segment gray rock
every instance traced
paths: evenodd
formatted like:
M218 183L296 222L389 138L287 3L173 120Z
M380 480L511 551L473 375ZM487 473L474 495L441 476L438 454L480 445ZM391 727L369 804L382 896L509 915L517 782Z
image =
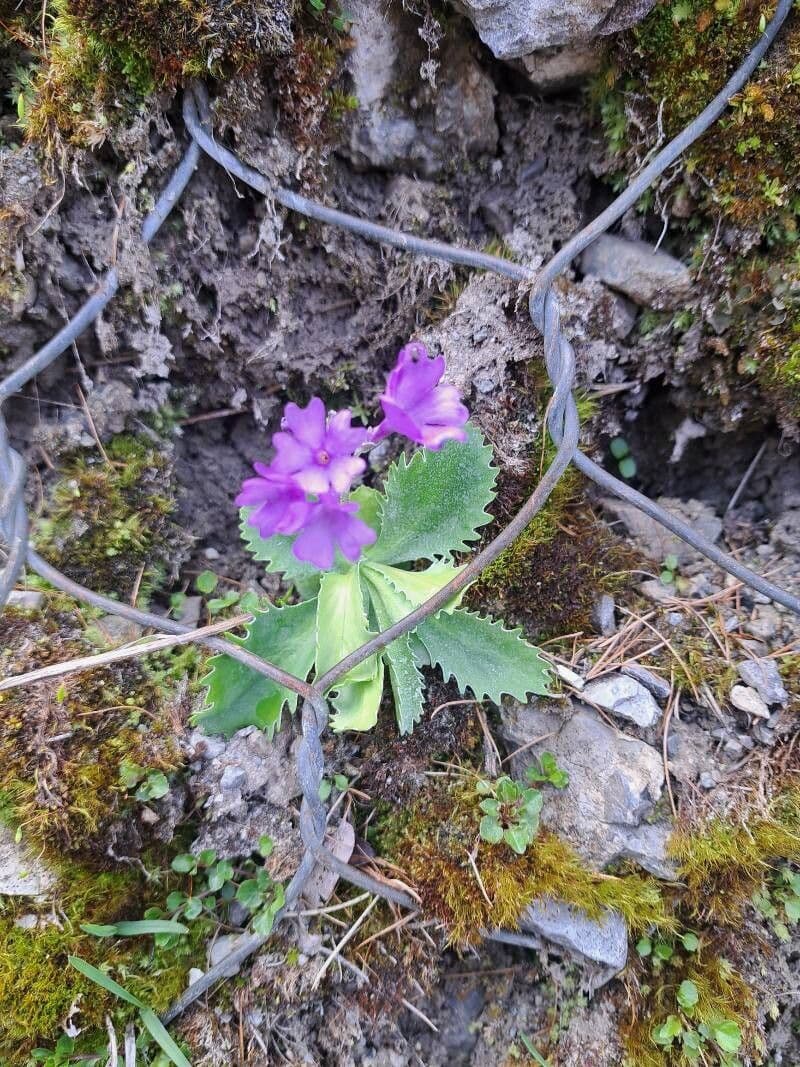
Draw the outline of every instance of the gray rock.
M524 931L533 933L565 949L581 958L619 971L625 966L627 959L628 936L625 921L619 913L608 909L600 920L591 919L585 912L572 906L552 900L538 900L527 908L520 921L520 927Z
M587 41L599 35L615 32L632 25L653 7L656 0L533 0L457 0L457 4L472 21L480 37L498 59L510 59L524 56L539 49Z
M419 20L398 5L388 6L380 0L354 0L347 11L352 18L351 36L353 43L347 61L359 107L351 125L349 153L355 165L395 171L411 171L429 178L446 168L455 155L472 156L495 151L499 135L494 110L495 85L462 39L449 36L439 58L435 93L420 77L420 69L429 64L429 54L419 35ZM398 85L417 86L408 102Z
M674 583L664 583L657 579L649 579L642 583L639 588L643 595L655 603L665 603L675 598L677 591Z
M733 686L730 692L731 704L739 710L758 718L769 719L769 710L765 702L755 689L738 684Z
M638 663L630 663L622 666L621 670L623 674L636 680L648 690L654 697L663 702L669 699L671 692L671 686L667 681Z
M613 597L608 594L602 594L593 606L591 613L591 621L597 631L602 635L607 636L613 634L616 630L615 607L615 602Z
M655 250L648 244L610 235L603 235L585 250L581 258L581 267L585 273L597 277L612 288L623 293L636 303L647 308L670 309L680 308L692 292L692 280L688 268L678 260L664 252Z
M233 953L237 947L241 945L248 935L242 934L226 934L218 937L209 944L208 953L208 959L209 969L220 963ZM241 966L241 962L231 964L223 973L223 977L232 977L237 974Z
M273 851L264 863L273 880L283 880L293 875L301 859L302 847L299 832L286 809L262 802L252 802L245 811L202 822L198 836L190 848L195 856L205 849L213 849L221 860L248 856L257 850L260 837L269 836L273 843Z
M588 682L583 691L583 698L618 717L628 719L644 729L653 726L661 717L661 709L648 689L633 677L617 674L610 674L601 678Z
M190 780L193 792L207 796L206 806L212 819L227 815L236 816L244 811L246 798L256 793L271 804L284 807L301 792L292 755L293 738L288 729L280 730L271 741L261 730L246 728L233 736L225 745L224 750L203 765L200 771Z
M522 57L519 62L536 90L544 95L560 92L577 86L599 71L603 62L603 50L594 43L586 43L537 51Z
M759 659L757 660L746 660L737 664L737 670L744 683L757 691L766 704L786 706L789 695L784 685L775 661L771 659Z
M96 624L108 641L114 645L130 643L138 639L143 633L143 627L132 621L116 615L109 614L100 618Z
M800 556L800 508L795 506L786 511L773 526L770 536L771 545L780 552L789 553Z
M55 886L56 877L42 862L38 857L31 853L21 844L16 841L11 829L0 823L0 895L35 897L42 897Z
M9 594L7 602L9 606L24 610L37 610L41 607L44 596L42 592L34 590L12 590Z
M770 605L760 605L754 611L753 617L745 624L744 629L758 639L768 642L775 638L782 626L782 618L776 609Z
M616 498L603 498L603 507L622 521L630 535L650 558L659 564L669 555L675 555L681 566L700 558L699 554L686 543L634 506ZM712 542L718 538L722 530L722 522L710 506L700 501L661 497L656 501L677 517L685 521ZM652 583L645 583L650 589Z
M632 858L658 877L674 878L674 870L666 856L667 823L645 823L660 798L664 782L663 760L657 749L636 739L625 737L604 723L595 711L577 703L567 719L556 705L539 701L526 706L510 701L503 704L501 734L511 753L527 745L531 746L511 758L511 773L522 781L528 767L534 764L544 751L550 751L571 779L566 789L549 791L542 815L542 823L569 841L586 862L598 869L623 858Z

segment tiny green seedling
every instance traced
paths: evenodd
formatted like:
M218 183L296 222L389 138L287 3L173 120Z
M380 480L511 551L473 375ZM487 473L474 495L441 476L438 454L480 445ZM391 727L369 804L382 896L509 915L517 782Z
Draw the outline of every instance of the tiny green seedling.
M539 758L539 769L532 765L526 770L526 777L532 783L547 783L558 789L565 789L569 783L569 776L567 772L559 768L552 753L544 751Z
M669 585L674 583L679 562L678 557L674 554L668 554L663 561L660 576L660 580L664 585Z
M618 437L611 440L609 447L612 456L617 462L618 470L621 477L627 480L634 478L637 472L637 465L631 453L630 447L627 441L623 437Z
M483 815L480 821L479 832L482 840L492 845L504 843L520 856L525 852L537 834L543 798L539 790L520 786L507 775L494 782L482 779L477 782L476 790L483 798L478 805Z

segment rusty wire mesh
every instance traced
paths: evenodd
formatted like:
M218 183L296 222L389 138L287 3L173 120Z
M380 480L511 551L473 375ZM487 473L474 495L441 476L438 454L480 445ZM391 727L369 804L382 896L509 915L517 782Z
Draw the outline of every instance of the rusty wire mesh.
M501 258L396 231L320 204L290 190L271 186L267 178L214 140L207 90L196 84L184 94L183 114L190 141L182 158L143 226L142 239L150 243L189 182L203 152L258 192L292 211L408 252L507 276L527 290L532 321L544 338L546 368L554 390L547 417L548 431L558 449L531 496L501 533L471 559L457 577L409 615L377 635L310 684L222 638L208 636L198 639L215 651L225 653L302 696L301 737L296 757L302 793L300 828L304 851L299 867L286 889L286 903L278 918L291 917L310 873L319 862L347 881L403 907L415 909L418 903L407 893L374 878L334 856L325 845L327 810L318 793L325 769L321 739L329 718L325 693L346 672L443 606L513 542L541 509L570 462L602 488L638 507L736 578L800 615L800 599L744 567L685 523L604 470L580 451L578 415L572 393L575 364L573 348L561 330L558 302L552 290L553 280L595 239L610 228L639 198L645 190L717 119L755 71L790 12L793 0L779 0L774 16L750 54L711 103L635 177L627 188L601 215L569 241L538 273ZM25 462L10 444L1 405L62 353L101 314L120 286L116 270L110 269L98 290L48 343L0 384L0 538L5 544L5 559L0 576L0 607L5 603L25 564L50 583L80 601L169 634L191 634L191 628L105 597L77 584L47 563L29 544L27 515L24 504ZM168 1023L263 944L265 935L245 935L231 954L202 977L164 1014ZM483 931L487 937L516 944L537 944L530 937L506 931Z

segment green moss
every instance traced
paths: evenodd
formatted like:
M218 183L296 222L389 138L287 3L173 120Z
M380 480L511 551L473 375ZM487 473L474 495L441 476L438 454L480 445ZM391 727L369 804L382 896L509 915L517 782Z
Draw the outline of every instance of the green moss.
M32 531L37 548L50 562L78 582L113 597L127 599L138 586L137 602L146 603L151 592L163 581L175 554L183 550L187 540L171 519L175 507L174 488L169 460L147 440L128 435L119 435L106 444L107 461L99 452L69 458L47 493L42 511Z
M598 86L602 113L612 150L626 155L625 170L636 156L652 147L656 137L672 138L705 107L759 38L761 16L771 17L775 3L756 4L741 0L675 0L656 4L651 14L616 42L615 67L605 73ZM716 205L740 225L759 227L791 237L796 236L800 198L796 195L800 176L800 18L793 13L768 58L715 127L687 151L686 169L703 177L697 184L705 201ZM633 105L640 122L622 124L626 99Z
M123 1024L133 1010L75 971L67 962L68 955L77 955L107 972L156 1011L164 1010L186 987L189 968L205 962L204 940L208 935L207 923L194 923L188 935L171 939L169 947L156 947L152 938L99 939L81 931L81 923L110 923L125 918L140 918L147 905L156 902L164 890L130 869L97 873L75 864L62 864L54 907L41 908L40 926L25 930L14 924L19 915L34 912L30 901L20 902L8 897L0 918L0 1014L4 1021L0 1033L0 1062L10 1066L27 1064L32 1048L55 1041L74 1007L78 1008L73 1019L83 1030L80 1047L103 1048L105 1015Z
M738 1027L743 1039L742 1051L760 1058L761 1044L757 1028L757 1006L754 994L740 974L709 944L695 954L676 952L666 965L654 972L646 962L633 967L628 986L631 996L631 1009L622 1031L626 1054L625 1067L688 1067L701 1061L709 1067L741 1061L723 1061L713 1043L705 1043L702 1059L692 1059L684 1054L679 1039L670 1050L659 1046L653 1039L653 1031L671 1016L679 1016L685 1029L695 1029L727 1019ZM689 1015L682 1013L676 998L677 991L683 981L693 982L699 999Z
M679 863L680 879L686 883L685 902L693 915L702 919L735 926L740 923L743 911L750 903L755 892L761 888L777 861L800 862L800 784L782 789L771 801L766 815L751 811L743 811L738 822L716 817L701 825L676 832L670 841L669 852Z
M106 832L113 823L124 824L138 802L119 777L124 764L170 774L182 764L182 756L175 740L177 699L170 678L151 674L142 662L131 660L0 693L0 712L3 724L0 734L0 787L28 839L52 852L107 856ZM95 651L84 635L80 609L63 605L63 598L48 598L42 613L25 613L7 609L0 618L0 675L8 676ZM117 846L130 855L142 850L137 823L126 825Z
M385 812L373 836L381 854L399 866L421 895L424 912L443 923L453 944L475 944L484 928L497 926L516 930L521 913L535 898L548 897L574 905L596 918L607 906L620 911L634 934L654 926L668 932L676 923L654 879L631 873L615 877L590 871L569 845L551 833L543 832L521 857L504 845L491 845L481 840L478 831L481 814L473 782L461 775L437 780L407 808ZM467 857L474 857L477 876Z
M49 155L59 155L63 141L84 146L96 145L104 139L113 120L130 113L142 98L156 89L173 89L186 77L226 76L288 51L292 44L291 22L295 0L233 0L222 5L214 0L133 0L127 3L108 3L104 0L50 0L44 43L39 28L42 9L38 0L25 0L20 4L4 0L0 14L6 32L30 52L31 62L20 118L28 137L42 144Z

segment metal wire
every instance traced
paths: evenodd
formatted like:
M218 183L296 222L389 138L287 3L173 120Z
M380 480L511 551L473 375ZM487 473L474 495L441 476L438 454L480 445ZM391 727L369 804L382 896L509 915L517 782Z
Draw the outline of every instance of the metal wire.
M418 906L411 896L335 858L325 844L327 810L318 793L325 767L321 741L330 712L324 695L343 674L439 609L514 541L541 509L570 462L602 488L633 504L734 576L800 615L800 599L742 566L686 524L602 469L578 449L579 421L572 393L575 365L574 349L561 330L558 303L551 284L582 250L615 223L665 169L714 122L757 67L792 8L792 0L779 0L774 16L756 46L723 89L696 119L661 151L602 214L566 244L537 275L507 260L397 231L317 203L290 190L272 186L267 178L214 140L207 91L198 83L185 93L182 113L191 141L178 167L143 225L142 238L150 242L191 178L201 150L259 193L302 215L410 253L493 272L531 286L529 305L532 321L544 338L546 368L554 389L546 424L557 449L552 462L520 511L492 542L477 553L457 577L409 615L364 644L310 684L222 638L205 638L204 643L218 652L224 652L302 697L301 735L296 758L301 790L300 832L304 848L301 864L285 890L286 902L277 922L293 909L315 865L320 862L350 882L410 910ZM0 531L8 549L0 580L0 607L4 604L25 562L53 585L77 599L144 625L172 633L192 632L190 628L95 593L62 575L28 545L28 527L23 498L26 465L9 443L1 404L56 358L97 318L119 287L119 278L112 268L98 290L52 340L0 384ZM264 935L246 935L231 954L201 977L162 1017L168 1023L267 941ZM537 947L536 939L502 931L484 932L486 937Z

